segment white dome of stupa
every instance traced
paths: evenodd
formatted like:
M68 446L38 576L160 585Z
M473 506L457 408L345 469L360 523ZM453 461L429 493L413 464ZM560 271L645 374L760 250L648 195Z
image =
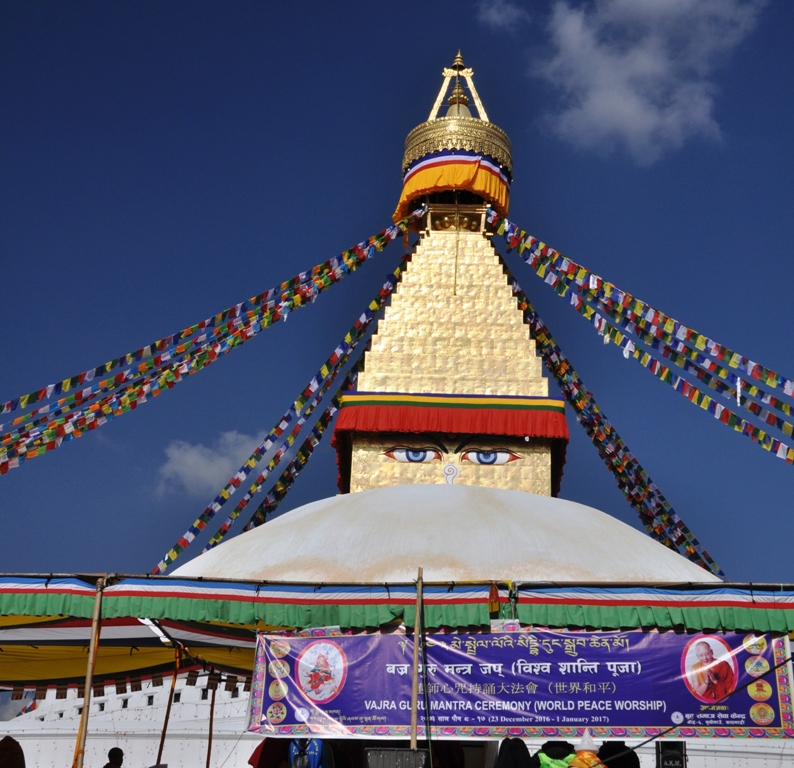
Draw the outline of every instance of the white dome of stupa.
M412 583L421 565L426 581L635 582L659 583L720 582L717 577L631 527L598 510L571 501L518 491L473 486L424 484L383 487L319 500L291 511L192 560L173 572L174 576L317 583Z

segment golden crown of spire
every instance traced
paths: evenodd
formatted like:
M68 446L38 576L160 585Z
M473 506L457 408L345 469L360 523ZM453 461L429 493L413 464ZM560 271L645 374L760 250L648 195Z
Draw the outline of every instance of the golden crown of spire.
M473 82L473 69L466 68L459 50L450 68L445 68L442 72L444 80L428 120L415 127L406 138L402 168L403 172L416 160L429 154L447 149L467 150L491 156L504 170L508 178L512 178L512 160L510 140L504 131L489 121ZM438 114L454 77L455 82L448 101L449 109L444 117ZM468 106L470 102L464 91L461 80L465 81L477 112L477 117L472 116Z

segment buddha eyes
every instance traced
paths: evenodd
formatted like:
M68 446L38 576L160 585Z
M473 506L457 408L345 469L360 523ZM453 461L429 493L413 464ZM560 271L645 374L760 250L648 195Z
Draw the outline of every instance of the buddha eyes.
M441 451L434 449L415 449L400 447L395 447L385 452L386 456L399 462L410 463L427 463L441 460Z
M394 447L384 452L385 456L402 463L428 463L442 460L442 452L434 448L418 448ZM463 451L460 455L460 460L480 465L503 465L519 459L519 455L507 450L495 450L489 451L468 449Z
M503 450L489 451L467 450L461 454L461 461L468 461L475 464L486 465L502 465L517 460L519 457L511 451Z

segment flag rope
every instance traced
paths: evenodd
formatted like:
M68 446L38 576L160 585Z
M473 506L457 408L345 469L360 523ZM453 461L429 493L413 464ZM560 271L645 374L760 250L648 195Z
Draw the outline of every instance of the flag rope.
M277 445L279 446L264 471L259 475L222 526L228 525L227 530L255 495L295 441L308 417L327 392L370 326L379 311L385 304L401 276L408 258L404 255L398 267L390 274L382 287L317 373L307 384L298 397L242 466L226 485L152 571L153 574L163 573L191 543L235 492L243 480L263 457ZM279 439L285 432L292 420L303 411L301 417L283 440Z
M565 275L575 283L578 291L587 291L614 305L617 311L669 343L679 341L694 348L696 354L705 352L715 360L726 361L729 368L745 373L754 380L773 389L780 389L788 398L794 398L794 380L789 379L712 340L620 289L532 236L490 208L487 215L488 222L499 234L504 236L509 250L515 249L542 278L550 270ZM712 372L734 383L730 376L738 377L715 363Z
M503 260L502 261L510 285L548 368L554 377L602 459L615 478L619 487L639 515L648 532L664 545L677 551L692 561L719 576L724 576L723 572L680 518L611 424L560 348Z
M339 408L342 392L352 387L355 376L351 374L346 378L333 397L331 403L321 415L302 445L298 448L294 457L255 511L243 530L247 531L265 522L267 517L274 511L285 497L320 442ZM235 509L204 548L202 554L218 545L228 533L236 518L241 513Z
M786 435L792 435L794 425L747 397L751 396L790 416L794 410L791 405L763 390L764 381L767 387L779 386L788 397L794 392L794 383L699 334L613 286L525 232L492 210L488 214L488 221L505 239L511 251L514 247L533 270L563 298L568 300L586 319L591 319L599 332L607 335L630 356L691 401L736 431L749 437L766 450L789 463L794 463L794 448L714 400L694 382L673 374L654 354L662 341L662 357L668 359L703 384L731 398L739 391L738 402L755 417ZM744 383L739 376L702 354L706 350L719 360L729 359L728 366L749 373L757 383ZM637 350L636 344L596 312L611 316L620 326L654 351ZM734 390L717 380L714 375L734 385Z
M209 322L217 324L213 331L171 348L164 347L163 343L186 333L188 329L144 348L160 346L159 353L137 366L13 420L14 430L0 436L0 474L77 438L145 402L147 395L157 396L166 388L170 389L186 376L201 370L225 353L256 335L277 320L285 318L290 311L314 300L318 294L366 261L403 233L423 215L424 209L419 209L400 222L326 262L282 285L296 285L292 295L282 291L279 303L259 301L264 296L271 295L274 289L248 301L259 304L254 310L245 309L246 301L190 328L206 327ZM235 315L218 326L216 321L231 312ZM30 424L16 426L38 415ZM301 283L298 279L307 275L309 280ZM88 374L92 381L98 368Z
M420 220L426 211L424 206L400 221L336 256L301 273L277 287L272 288L168 336L81 373L0 404L0 413L10 413L75 388L118 367L124 367L156 355L169 347L190 338L200 330L217 326L237 317L252 308L262 306L276 311L277 319L281 319L294 309L314 299L321 292L366 261ZM12 426L19 422L15 419Z

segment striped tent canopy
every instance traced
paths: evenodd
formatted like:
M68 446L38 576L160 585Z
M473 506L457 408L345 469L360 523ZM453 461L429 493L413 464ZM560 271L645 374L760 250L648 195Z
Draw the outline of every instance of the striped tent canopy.
M360 631L402 623L414 626L416 591L415 584L354 585L265 583L142 576L110 577L103 591L101 606L102 626L94 679L106 683L159 676L174 669L175 648L181 648L184 669L209 669L248 677L253 667L256 631L302 630L330 625ZM794 585L580 585L517 584L507 580L501 582L424 584L425 621L428 627L488 631L491 618L518 618L521 623L540 627L596 629L652 629L688 632L717 631L752 631L784 634L794 631ZM84 679L98 576L4 576L0 577L0 686L74 685Z

